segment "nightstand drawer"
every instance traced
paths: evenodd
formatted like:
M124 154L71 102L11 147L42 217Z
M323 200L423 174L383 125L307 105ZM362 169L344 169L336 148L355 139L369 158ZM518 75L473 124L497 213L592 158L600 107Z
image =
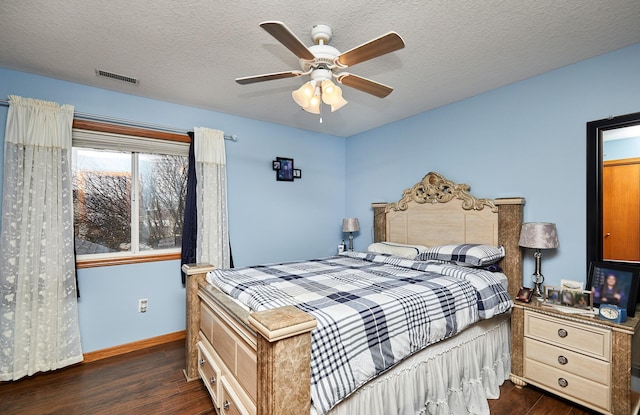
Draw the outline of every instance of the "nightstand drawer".
M530 359L525 358L524 365L524 369L525 377L533 383L551 390L557 394L590 406L595 406L606 411L610 411L610 399L611 391L609 387L583 378L561 370L556 369Z
M584 353L601 359L609 362L611 358L611 334L609 330L603 329L589 325L557 318L537 313L531 312L527 310L524 314L524 335L528 337L569 349L580 353Z
M608 387L610 386L610 381L611 365L607 362L577 353L542 342L528 338L525 338L524 344L525 358L536 361L543 364L596 382Z

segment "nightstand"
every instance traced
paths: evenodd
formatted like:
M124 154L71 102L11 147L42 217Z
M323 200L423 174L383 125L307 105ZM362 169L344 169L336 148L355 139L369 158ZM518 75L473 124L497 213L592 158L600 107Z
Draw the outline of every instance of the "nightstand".
M596 317L565 313L534 300L530 303L514 301L511 324L512 332L512 346L511 381L517 386L533 385L583 406L605 414L622 415L635 415L640 407L640 394L631 391L631 355L633 338L640 327L640 306L636 310L635 317L628 319L625 323L617 324L601 320Z

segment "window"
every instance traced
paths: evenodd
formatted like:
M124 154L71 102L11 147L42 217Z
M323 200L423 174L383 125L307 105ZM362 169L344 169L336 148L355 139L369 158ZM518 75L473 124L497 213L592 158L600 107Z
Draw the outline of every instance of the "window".
M74 210L74 230L78 268L165 259L176 259L180 257L188 165L188 136L177 135L181 141L174 141L152 137L156 132L144 130L146 137L137 136L140 130L117 127L117 132L110 131L109 126L89 123L92 130L86 129L86 122L74 122L72 162Z

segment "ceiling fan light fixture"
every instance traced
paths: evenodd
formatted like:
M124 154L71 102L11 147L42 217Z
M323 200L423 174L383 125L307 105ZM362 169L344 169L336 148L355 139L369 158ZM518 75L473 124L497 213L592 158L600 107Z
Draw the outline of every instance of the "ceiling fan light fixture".
M330 106L332 112L336 111L348 103L342 96L342 89L328 79L322 81L314 80L305 83L296 90L292 92L292 97L295 102L306 111L313 114L320 114L320 106L322 102Z
M311 82L307 82L296 90L292 92L292 98L297 104L303 108L308 107L312 98L314 97L315 89Z

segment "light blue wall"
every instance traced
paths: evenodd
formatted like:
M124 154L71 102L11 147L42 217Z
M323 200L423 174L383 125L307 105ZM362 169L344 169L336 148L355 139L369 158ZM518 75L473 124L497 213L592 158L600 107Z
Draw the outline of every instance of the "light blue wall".
M126 95L41 77L0 69L0 98L12 94L76 105L76 111L186 129L202 125L239 135L238 143L227 142L230 229L234 256L237 266L331 255L342 235L338 226L343 216L359 217L362 229L354 240L355 249L365 249L372 240L372 202L398 200L402 189L412 186L429 171L438 171L450 179L470 184L473 193L483 197L524 196L526 221L549 221L557 223L561 247L554 252L544 252L542 270L551 285L565 278L585 280L586 122L617 115L640 111L640 44L629 47L372 130L346 139L304 131L198 109ZM184 329L184 291L179 281L179 262L168 262L80 270L80 320L84 352L96 350ZM276 156L290 156L303 171L302 180L291 183L276 182L269 163ZM149 298L149 313L142 315L136 312L137 298ZM528 251L525 257L525 276L533 273L533 258ZM0 126L5 124L6 108L0 107Z
M189 130L196 126L215 128L238 136L238 142L226 142L228 182L229 223L234 261L237 266L321 257L333 254L342 235L340 227L345 208L344 166L345 162L345 139L174 104L132 96L0 68L0 96L4 99L11 94L74 105L77 112ZM83 269L78 271L80 291L79 314L83 352L89 352L185 329L185 306L184 289L180 281L180 261L165 262ZM293 182L277 182L270 162L278 156L294 158L295 167L302 169L302 178ZM3 142L8 107L0 105L0 138ZM143 315L137 312L138 298L149 298L149 311Z
M566 67L351 137L347 141L347 214L361 218L362 228L366 230L355 242L356 249L366 249L372 224L370 203L376 201L395 201L401 197L400 189L408 188L417 182L429 171L436 171L453 180L469 184L473 193L482 197L498 197L521 196L526 198L525 221L548 221L557 223L560 245L558 250L543 252L542 271L550 285L559 284L560 279L586 280L586 122L640 111L640 43L636 45ZM525 252L524 272L527 286L534 267L532 252Z

